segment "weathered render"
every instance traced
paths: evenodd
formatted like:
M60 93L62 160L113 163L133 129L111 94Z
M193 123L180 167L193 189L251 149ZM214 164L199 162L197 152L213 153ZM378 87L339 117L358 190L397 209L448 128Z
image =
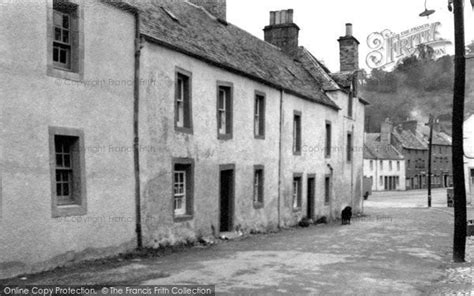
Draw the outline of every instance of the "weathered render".
M158 5L148 4L143 6L141 65L141 79L157 81L157 85L140 87L140 142L151 149L142 151L140 160L142 188L144 240L146 246L157 246L193 240L198 236L215 235L230 230L261 231L294 225L304 217L317 218L323 216L338 218L342 208L350 204L356 213L362 210L362 161L364 102L355 95L353 101L348 98L356 84L357 69L336 74L339 84L329 71L302 48L298 48L294 30L285 33L285 27L293 27L291 10L271 13L278 21L278 33L271 34L272 24L265 28L267 35L293 39L292 45L281 50L254 37L234 26L216 18L201 8L186 2L163 1ZM186 215L178 216L173 213L173 167L175 160L187 160L193 164L193 177L192 208ZM189 76L191 81L192 127L187 130L177 129L175 121L176 74L181 72ZM219 139L217 132L216 108L217 86L221 83L231 84L233 103L233 131L230 139ZM232 226L228 229L222 228L220 218L224 210L220 205L220 173L223 167L232 168L234 172L233 208L229 214L232 218ZM265 94L265 137L260 139L254 136L253 108L255 93ZM264 203L257 206L253 203L253 173L256 166L264 167ZM301 119L301 152L293 152L294 114L299 114ZM328 121L332 125L331 156L325 157L325 126ZM301 176L301 203L294 205L293 182L295 176ZM308 208L308 179L314 179L315 191L311 209ZM347 133L352 135L351 161L346 160L348 152ZM325 179L330 176L329 201L325 202ZM353 106L349 117L347 112L349 101ZM294 62L293 55L298 55L301 63Z
M0 41L2 132L1 158L0 233L0 278L20 273L35 272L78 260L100 257L135 248L134 219L134 204L133 157L131 152L132 124L134 49L135 20L133 14L99 2L70 1L78 4L79 34L79 47L85 54L78 57L79 68L68 71L52 69L51 56L48 50L48 21L52 15L52 1L40 1L25 3L0 2L0 27L9 29L2 30ZM59 134L72 132L80 135L82 142L76 151L83 155L81 163L77 163L81 171L81 203L64 206L55 206L56 191L53 167L55 162L53 133Z

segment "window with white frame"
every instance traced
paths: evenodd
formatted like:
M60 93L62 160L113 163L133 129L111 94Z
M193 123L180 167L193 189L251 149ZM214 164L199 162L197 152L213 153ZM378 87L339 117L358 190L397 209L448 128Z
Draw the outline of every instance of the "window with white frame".
M191 73L181 69L177 69L176 76L175 104L175 126L177 131L192 133L192 111L191 88Z
M53 18L54 30L53 53L53 61L56 66L67 69L71 69L72 48L71 35L71 19L72 15L69 13L57 10L54 10Z
M49 127L51 167L52 197L52 213L53 217L82 215L86 214L85 158L84 155L84 135L82 130L76 129L56 127Z
M177 215L184 215L186 212L186 171L175 171L174 174L175 181L174 184L174 214Z
M218 85L217 110L218 132L218 139L228 139L232 137L232 88L227 84L225 85Z
M174 159L173 182L173 214L175 219L186 218L192 218L193 211L193 161L190 159Z
M295 174L293 180L293 192L292 196L293 202L293 209L301 209L302 205L302 178L301 174Z
M83 79L84 42L83 21L83 5L77 5L81 2L77 0L53 0L51 1L46 1L47 5L47 75L49 76L79 81Z
M257 92L255 96L254 118L254 134L255 138L263 139L265 135L265 97L263 93Z

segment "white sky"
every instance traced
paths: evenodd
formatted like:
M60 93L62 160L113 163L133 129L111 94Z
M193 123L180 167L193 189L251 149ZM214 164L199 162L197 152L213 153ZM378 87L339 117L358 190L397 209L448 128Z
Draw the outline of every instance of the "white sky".
M227 19L231 23L262 39L263 39L263 29L269 22L269 11L294 8L294 22L300 27L299 44L305 46L319 59L323 61L333 71L339 71L339 51L337 39L345 34L345 23L353 23L353 34L360 42L359 52L360 56L360 66L366 68L365 59L369 51L366 39L369 34L389 29L393 32L398 33L426 23L441 21L440 36L454 42L454 33L453 14L447 10L448 0L427 0L427 9L435 9L436 13L427 18L418 16L424 9L424 0L329 0L325 1L319 0L227 0ZM465 19L466 43L474 39L474 13L471 7L470 0L466 0ZM448 47L448 53L454 53L454 46Z

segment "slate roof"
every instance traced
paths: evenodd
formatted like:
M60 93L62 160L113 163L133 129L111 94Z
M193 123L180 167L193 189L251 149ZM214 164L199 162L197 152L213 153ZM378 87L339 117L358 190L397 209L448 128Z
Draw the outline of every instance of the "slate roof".
M276 88L282 88L289 93L335 109L340 109L323 91L323 83L313 77L302 65L285 54L278 48L225 21L216 18L200 7L186 1L166 0L149 1L123 0L118 2L126 2L138 8L141 16L140 32L149 41L202 60L208 63L266 84Z
M324 91L334 91L339 90L348 93L348 87L350 87L351 82L353 78L357 71L338 73L331 73L327 67L323 64L316 58L304 47L300 47L297 54L297 60L302 63L303 67L305 67L312 76L316 80L321 84ZM370 103L362 97L358 96L360 102L365 105L369 105Z
M450 136L442 132L440 132L433 130L433 137L432 141L433 145L438 145L451 146L452 144L452 140ZM424 125L417 128L419 128L424 139L428 146L429 140L429 127Z
M304 47L300 47L297 54L297 58L310 73L316 81L317 80L322 86L323 90L327 91L342 90L339 86L330 75L330 73L328 69Z
M423 138L420 137L408 130L404 130L399 128L394 128L392 132L392 136L394 136L401 144L404 148L409 149L420 150L424 150L428 149L427 145Z
M343 72L331 73L332 78L342 87L345 88L350 87L353 80L354 75L355 75L354 71L345 71L347 72Z
M389 144L381 143L379 139L380 139L380 134L366 134L366 141L364 147L364 159L375 159L398 160L403 160L404 158L403 156L393 145Z

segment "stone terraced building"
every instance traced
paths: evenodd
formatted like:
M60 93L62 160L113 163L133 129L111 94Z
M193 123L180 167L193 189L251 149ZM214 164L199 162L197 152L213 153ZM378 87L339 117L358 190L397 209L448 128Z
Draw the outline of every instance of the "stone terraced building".
M0 0L1 26L8 29L0 34L2 97L0 224L0 277L45 270L68 263L107 256L141 247L153 248L193 241L204 236L218 236L228 231L258 232L296 225L304 217L337 219L345 206L352 206L354 214L362 211L363 141L365 101L358 96L358 41L352 34L352 25L347 24L345 35L339 38L341 71L333 74L298 42L299 27L293 22L293 10L271 11L269 25L264 28L264 41L226 21L226 0L202 1L109 1L49 0L27 5Z

